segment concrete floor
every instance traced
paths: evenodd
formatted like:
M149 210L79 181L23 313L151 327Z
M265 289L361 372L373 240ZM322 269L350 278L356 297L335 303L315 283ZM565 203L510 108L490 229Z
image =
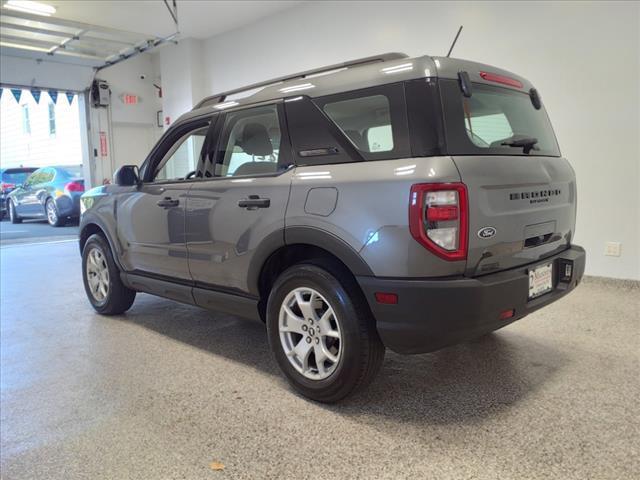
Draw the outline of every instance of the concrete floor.
M33 243L43 241L50 241L54 237L61 239L77 238L78 234L78 224L77 220L69 220L67 224L61 227L53 227L48 224L46 220L25 220L19 224L13 224L6 218L0 222L0 245L5 245L17 243Z
M51 479L105 478L122 479L294 478L547 479L636 479L640 470L639 290L633 286L586 281L570 296L524 320L479 341L423 356L388 355L380 375L370 388L350 401L332 407L313 403L294 394L279 374L268 350L264 326L140 294L128 315L111 319L92 313L81 285L80 261L75 242L46 245L4 247L1 251L1 473L4 480L44 478ZM225 471L211 471L213 461L224 463Z

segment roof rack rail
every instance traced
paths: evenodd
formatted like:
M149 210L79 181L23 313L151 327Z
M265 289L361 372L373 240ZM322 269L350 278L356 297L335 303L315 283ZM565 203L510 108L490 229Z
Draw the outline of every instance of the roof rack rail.
M227 97L231 95L291 80L302 79L309 76L343 68L347 68L367 64L401 59L409 57L405 53L391 52L378 55L371 56L331 65L273 79L257 83L209 96L200 101L193 109L197 109L205 106L224 102Z

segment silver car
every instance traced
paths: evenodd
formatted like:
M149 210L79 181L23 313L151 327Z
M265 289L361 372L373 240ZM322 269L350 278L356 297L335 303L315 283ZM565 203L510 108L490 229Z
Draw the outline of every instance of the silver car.
M121 314L131 306L138 291L265 322L274 357L291 384L305 396L321 402L336 402L368 383L380 369L386 347L400 353L424 353L480 336L505 326L562 297L578 285L584 272L585 251L573 243L576 212L575 172L561 153L539 94L527 79L492 66L456 59L391 53L308 71L208 97L172 125L140 166L125 166L116 172L113 185L98 187L83 194L80 245L85 288L90 302L100 314Z

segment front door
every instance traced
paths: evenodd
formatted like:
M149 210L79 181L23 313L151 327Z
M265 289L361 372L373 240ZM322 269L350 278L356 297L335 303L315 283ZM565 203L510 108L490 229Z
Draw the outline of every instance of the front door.
M275 244L284 244L283 228L293 169L288 169L291 159L288 135L285 131L281 104L256 107L227 113L221 125L218 146L214 154L202 156L206 163L202 168L201 178L196 181L188 194L186 229L190 271L197 286L207 289L227 289L249 292L249 269L257 247L269 236Z
M190 281L185 240L185 215L187 194L193 183L193 178L209 126L210 119L204 119L180 127L166 138L154 152L146 165L143 184L127 195L123 195L118 204L118 236L124 251L122 262L127 271L154 276L160 278Z

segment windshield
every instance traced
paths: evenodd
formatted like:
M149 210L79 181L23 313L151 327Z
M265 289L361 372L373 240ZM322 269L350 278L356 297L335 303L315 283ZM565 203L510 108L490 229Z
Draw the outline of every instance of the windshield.
M2 173L2 182L15 185L19 185L24 183L26 179L34 170L28 171L9 171Z
M442 85L443 99L445 103L445 119L447 126L447 140L449 153L461 155L529 155L559 156L560 154L552 128L544 108L535 109L528 94L510 89L474 83L471 97L464 97L455 81L443 81Z

